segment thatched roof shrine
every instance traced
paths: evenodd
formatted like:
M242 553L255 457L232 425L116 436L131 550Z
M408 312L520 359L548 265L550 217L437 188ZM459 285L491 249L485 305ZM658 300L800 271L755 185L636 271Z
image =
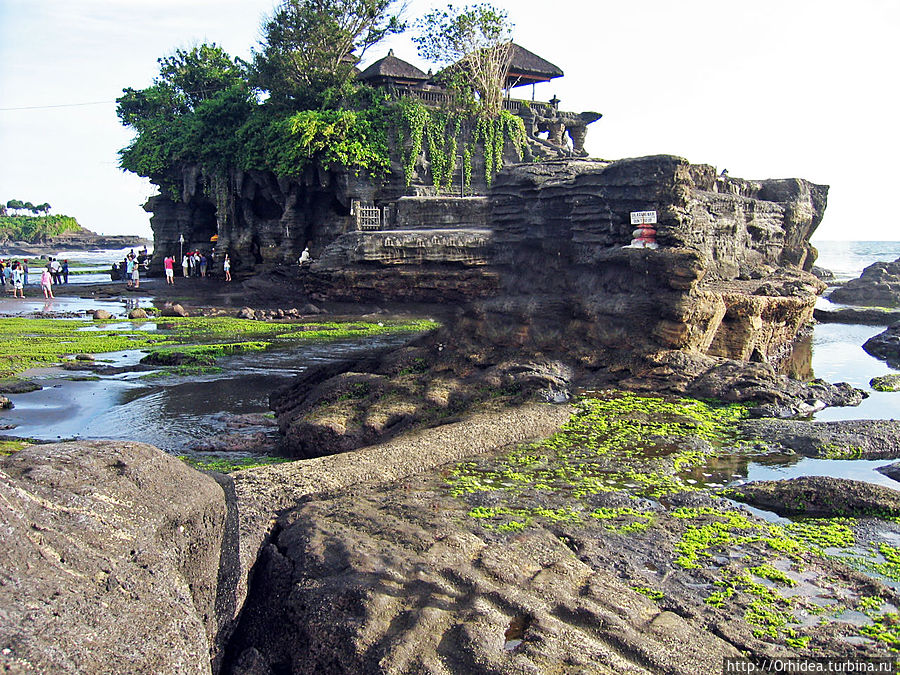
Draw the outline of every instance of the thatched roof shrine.
M523 85L546 81L563 76L563 72L560 68L539 56L515 43L511 43L512 52L510 66L506 81L506 88L511 88Z
M428 75L410 63L396 57L390 49L387 56L369 65L357 78L374 86L387 85L387 84L412 86L424 83L429 77Z

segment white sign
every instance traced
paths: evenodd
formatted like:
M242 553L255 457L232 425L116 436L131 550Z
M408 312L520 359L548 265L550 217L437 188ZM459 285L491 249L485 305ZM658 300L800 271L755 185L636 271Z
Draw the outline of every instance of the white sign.
M630 213L632 225L645 224L657 224L657 211L639 211Z

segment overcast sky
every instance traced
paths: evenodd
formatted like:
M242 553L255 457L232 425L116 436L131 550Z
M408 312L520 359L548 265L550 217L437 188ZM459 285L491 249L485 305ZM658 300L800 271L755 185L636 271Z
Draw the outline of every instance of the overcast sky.
M562 110L602 112L603 118L590 127L586 148L593 156L611 159L665 153L727 169L732 176L752 179L800 177L831 186L828 209L815 239L900 239L896 216L885 207L896 191L896 164L899 154L897 69L900 53L900 3L895 0L756 0L749 2L734 0L494 0L509 13L516 41L560 67L566 76L536 88L539 100L559 96ZM132 137L116 118L114 101L124 87L146 88L158 72L157 58L203 42L217 42L233 55L246 57L259 40L261 20L276 6L271 0L0 0L0 201L11 199L51 204L54 212L76 216L85 227L103 233L150 234L149 215L140 207L153 190L147 181L117 169L117 153ZM367 54L363 66L395 47L395 54L426 70L408 39L397 38ZM447 2L410 0L409 19ZM531 87L523 87L520 96L530 99Z

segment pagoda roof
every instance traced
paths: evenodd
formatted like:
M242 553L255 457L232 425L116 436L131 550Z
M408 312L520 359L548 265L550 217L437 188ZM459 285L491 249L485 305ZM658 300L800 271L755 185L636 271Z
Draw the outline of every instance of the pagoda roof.
M394 55L392 48L386 56L371 64L357 78L364 81L384 81L388 80L400 82L425 82L429 76L418 68Z
M511 43L511 60L506 82L508 88L539 82L544 82L565 75L560 68L516 43Z

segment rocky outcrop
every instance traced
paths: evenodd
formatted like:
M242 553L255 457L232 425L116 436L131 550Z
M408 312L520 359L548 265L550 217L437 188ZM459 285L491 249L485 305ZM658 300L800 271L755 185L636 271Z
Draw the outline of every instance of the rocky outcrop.
M464 505L422 481L407 481L395 487L309 503L285 516L262 554L254 580L255 590L229 653L230 672L359 673L443 672L472 674L553 672L562 664L581 672L679 673L716 672L725 656L738 656L737 648L682 612L667 611L629 587L595 549L572 552L573 540L550 528L533 528L513 536L487 536L473 527ZM599 537L603 528L588 528Z
M818 476L809 476L779 481L757 481L729 489L728 495L743 502L784 516L833 517L873 517L890 518L900 516L900 491L878 485L855 480Z
M863 345L863 349L868 353L877 358L884 360L890 365L895 368L900 368L900 322L896 322L883 332L876 335L866 341Z
M213 478L198 473L179 460L143 443L85 441L52 445L35 445L0 459L0 515L5 541L0 553L0 668L7 672L82 673L211 673L213 658L222 646L224 622L234 613L237 576L237 524L222 488Z
M438 429L393 444L346 455L246 471L229 477L201 474L171 455L143 443L92 441L33 446L0 460L0 525L5 533L0 563L0 671L12 673L142 673L177 674L219 672L227 643L246 596L248 576L269 533L274 515L321 491L342 490L366 481L389 481L479 452L550 435L569 417L569 409L533 406ZM260 423L253 417L229 420L234 425Z
M490 195L501 288L498 298L475 306L465 332L509 330L509 343L542 352L563 346L569 355L586 363L626 362L633 354L679 349L744 360L771 358L792 341L800 327L810 320L815 297L825 286L803 269L810 267L816 254L807 242L823 214L827 189L800 180L751 182L717 176L711 166L693 165L678 157L658 156L612 162L573 161L516 166L498 176ZM631 211L656 211L658 250L625 248L632 238Z
M874 307L855 307L831 308L826 309L817 307L814 311L813 318L820 323L839 323L888 326L900 320L900 309L896 310Z
M860 277L836 288L828 297L833 302L854 305L859 305L900 308L900 258L892 262L877 262L865 268Z
M900 373L896 373L877 377L871 379L869 384L874 390L884 392L892 392L900 391Z
M812 422L800 420L784 420L760 419L743 422L741 431L752 438L763 439L769 447L787 449L806 456L836 459L870 459L893 458L900 456L900 430L894 421L884 420L855 420L828 422Z

